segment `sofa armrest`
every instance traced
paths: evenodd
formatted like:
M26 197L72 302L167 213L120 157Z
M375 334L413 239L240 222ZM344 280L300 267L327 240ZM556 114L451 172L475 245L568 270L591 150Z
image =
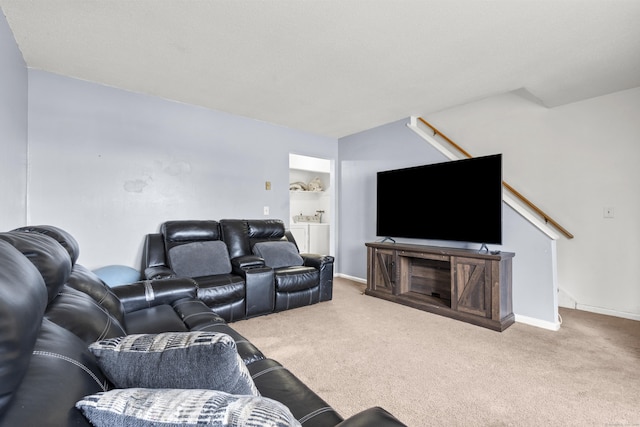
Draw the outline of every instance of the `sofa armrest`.
M142 270L149 267L162 265L166 265L165 248L164 240L162 234L157 233L146 234L143 246L142 261Z
M185 278L169 278L167 279L151 280L136 282L131 284L119 286L112 289L115 295L119 298L123 305L125 313L128 313L142 309L165 304L170 304L178 300L185 298L196 298L197 292L197 284L193 279Z
M373 407L355 414L335 426L338 427L399 427L408 427L388 412L382 408L378 407Z
M334 256L305 253L301 255L304 261L304 265L307 266L313 267L319 270L320 274L320 301L328 301L332 299L334 266Z
M150 267L144 269L144 275L145 279L150 280L171 278L177 277L174 271L168 267L164 266L154 266Z

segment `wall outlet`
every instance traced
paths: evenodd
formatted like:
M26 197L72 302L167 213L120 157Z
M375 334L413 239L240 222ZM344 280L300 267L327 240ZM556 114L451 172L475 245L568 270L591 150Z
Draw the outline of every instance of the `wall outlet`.
M263 209L263 215L269 215L269 210L270 212L269 206L264 206Z

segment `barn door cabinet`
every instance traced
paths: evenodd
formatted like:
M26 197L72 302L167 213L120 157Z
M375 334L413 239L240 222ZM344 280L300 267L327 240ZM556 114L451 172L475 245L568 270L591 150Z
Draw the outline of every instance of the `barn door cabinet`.
M512 310L512 260L515 254L510 252L481 252L465 249L448 248L420 245L372 242L367 244L367 283L366 294L495 330L502 331L515 322Z

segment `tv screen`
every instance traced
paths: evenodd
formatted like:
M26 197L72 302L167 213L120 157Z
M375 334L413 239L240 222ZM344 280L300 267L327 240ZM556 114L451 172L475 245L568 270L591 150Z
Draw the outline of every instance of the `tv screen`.
M383 237L390 237L469 242L488 244L502 244L502 155L493 155L393 170L377 172L377 214L376 235Z

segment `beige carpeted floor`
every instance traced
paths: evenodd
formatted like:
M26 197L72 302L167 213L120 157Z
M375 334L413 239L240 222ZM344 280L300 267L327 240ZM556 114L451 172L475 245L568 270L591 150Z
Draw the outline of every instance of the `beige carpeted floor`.
M640 322L574 310L561 309L563 323L560 331L555 332L517 323L501 333L364 295L364 285L343 279L335 279L333 301L234 323L233 327L259 347L266 356L277 360L294 373L345 417L371 406L382 406L410 426L640 426Z

